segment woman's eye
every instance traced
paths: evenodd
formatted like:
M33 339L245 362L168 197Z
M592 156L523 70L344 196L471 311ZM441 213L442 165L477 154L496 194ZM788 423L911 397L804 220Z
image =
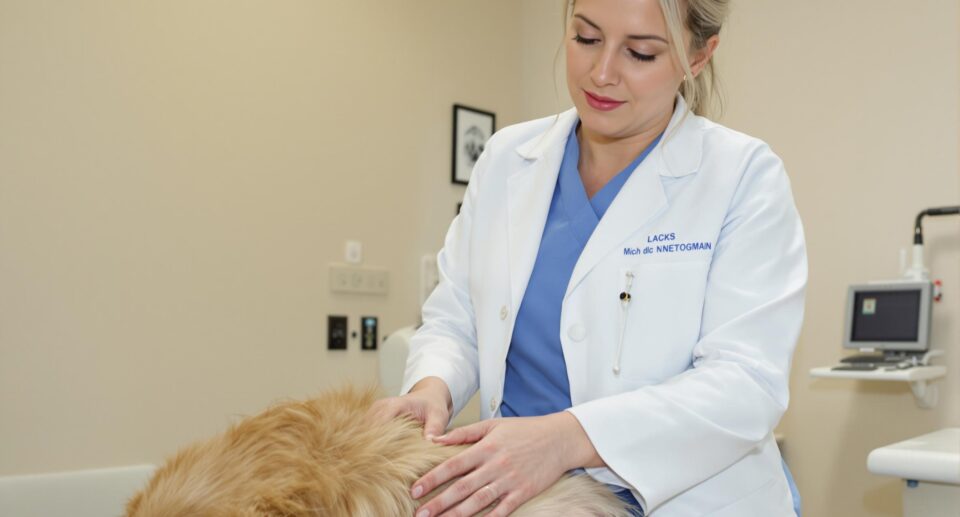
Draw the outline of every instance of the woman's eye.
M630 56L634 59L639 61L648 62L654 61L656 56L654 55L640 53L633 50L629 50Z
M591 39L580 36L580 34L576 34L573 39L578 43L586 45L590 45L595 43L600 40L596 39Z

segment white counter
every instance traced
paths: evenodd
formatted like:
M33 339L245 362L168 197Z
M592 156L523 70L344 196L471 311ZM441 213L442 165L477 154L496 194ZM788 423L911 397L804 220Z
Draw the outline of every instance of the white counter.
M948 428L873 450L867 458L867 468L871 473L897 477L909 480L926 481L949 484L960 485L960 428Z
M867 466L869 471L876 474L898 477L905 480L903 487L903 517L957 517L960 506L960 428L948 428L876 449L868 455Z

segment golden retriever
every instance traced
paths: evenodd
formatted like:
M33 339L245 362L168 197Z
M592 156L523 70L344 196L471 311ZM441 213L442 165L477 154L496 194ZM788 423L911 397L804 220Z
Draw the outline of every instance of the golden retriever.
M421 426L405 417L385 422L375 422L365 414L375 398L374 391L345 388L302 402L283 402L257 415L242 420L214 438L185 447L156 471L146 487L129 501L125 514L130 517L228 516L263 517L318 516L380 517L412 515L419 503L410 497L410 485L433 467L465 447L439 445L423 438ZM585 475L568 475L515 511L514 516L630 516L624 504L604 486Z

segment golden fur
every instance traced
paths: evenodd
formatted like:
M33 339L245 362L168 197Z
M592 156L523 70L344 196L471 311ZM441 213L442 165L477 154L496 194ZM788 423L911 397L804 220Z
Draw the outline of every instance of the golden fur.
M365 415L375 398L374 390L360 391L348 388L330 392L303 402L285 402L238 423L217 437L185 447L158 469L145 488L127 503L127 517L231 516L260 517L299 516L341 516L376 517L413 515L418 503L408 495L411 484L436 465L464 448L440 446L422 438L422 428L406 418L374 424ZM514 516L629 516L622 502L601 485L585 475L564 477L541 495L518 508Z

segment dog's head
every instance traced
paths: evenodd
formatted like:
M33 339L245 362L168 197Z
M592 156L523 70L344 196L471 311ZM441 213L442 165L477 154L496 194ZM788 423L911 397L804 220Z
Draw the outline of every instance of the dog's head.
M244 420L214 438L185 448L159 468L144 490L132 498L127 507L127 517L323 515L388 515L412 513L415 503L409 498L409 484L452 453L422 438L422 429L415 423L403 418L387 422L374 422L366 414L376 395L375 390L340 389L303 402L293 401L278 404L262 413Z
M221 453L215 439L185 448L159 468L143 490L136 494L127 504L126 517L174 517L197 516L224 517L231 515L269 515L240 507L236 503L244 500L236 497L240 474L227 463L218 464L210 460Z

